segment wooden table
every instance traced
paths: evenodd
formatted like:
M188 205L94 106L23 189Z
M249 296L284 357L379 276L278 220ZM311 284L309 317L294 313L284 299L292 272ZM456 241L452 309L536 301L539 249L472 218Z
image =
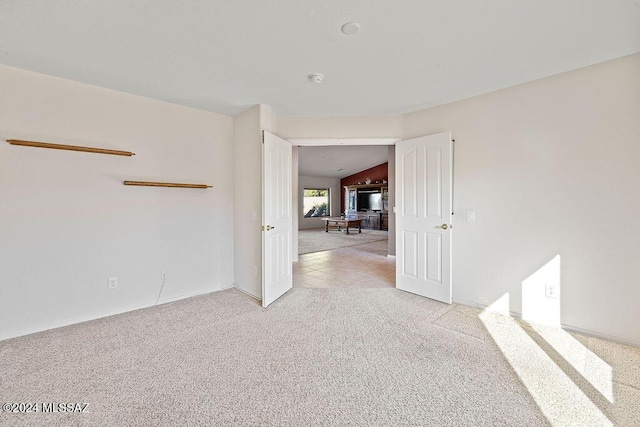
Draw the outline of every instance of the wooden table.
M328 232L330 223L337 226L339 231L341 231L341 226L345 226L346 230L346 234L349 234L349 226L358 226L358 232L361 233L361 219L329 218L322 218L323 221L325 221L325 232Z

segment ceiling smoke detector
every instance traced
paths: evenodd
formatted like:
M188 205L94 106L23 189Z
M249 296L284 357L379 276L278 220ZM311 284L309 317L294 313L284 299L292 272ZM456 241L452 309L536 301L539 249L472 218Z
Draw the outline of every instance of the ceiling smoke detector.
M310 81L316 84L320 84L322 83L324 79L324 75L319 73L312 73L314 74L310 74L308 77Z
M358 33L360 29L360 24L359 24L355 22L347 22L341 27L341 31L345 34L348 35L354 35Z

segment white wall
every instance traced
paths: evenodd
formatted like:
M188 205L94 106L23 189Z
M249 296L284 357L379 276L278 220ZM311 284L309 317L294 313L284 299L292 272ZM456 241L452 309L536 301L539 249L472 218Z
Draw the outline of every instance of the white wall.
M262 164L262 130L275 133L277 129L277 118L271 107L264 105L257 105L251 109L234 117L234 149L233 153L234 207L235 215L234 232L234 261L235 287L258 299L262 298Z
M278 135L285 139L298 138L398 138L402 136L402 116L373 116L369 117L277 117Z
M0 339L155 304L161 285L161 270L168 274L160 303L229 286L233 283L233 220L232 118L7 67L0 67L0 184ZM11 138L129 150L137 154L132 158L12 146L3 141ZM121 183L127 179L207 183L215 187L209 190L127 187ZM107 279L116 276L119 280L119 289L108 290Z
M234 159L233 166L234 188L234 210L235 214L234 231L234 259L235 287L261 300L262 243L261 238L262 198L262 140L260 122L260 105L234 117Z
M508 292L511 312L522 313L522 282L557 255L561 256L561 320L563 324L640 345L640 265L638 261L640 234L640 54L404 116L404 138L451 130L455 139L455 210L453 236L453 260L454 300L487 306ZM463 222L465 210L476 210L476 223Z
M304 218L305 213L303 206L304 201L303 198L304 188L330 188L330 204L331 216L340 216L340 199L341 195L340 188L340 179L324 177L315 177L299 175L298 180L298 229L306 229L321 228L325 226L325 222L320 218Z

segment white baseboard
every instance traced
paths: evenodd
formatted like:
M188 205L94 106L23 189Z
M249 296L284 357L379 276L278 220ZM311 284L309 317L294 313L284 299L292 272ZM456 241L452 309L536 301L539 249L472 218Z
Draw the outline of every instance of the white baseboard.
M632 341L622 338L589 330L584 329L577 327L565 324L561 324L562 329L582 334L587 335L606 340L611 341L630 346L635 347L640 347L640 342L636 342Z
M261 302L262 302L262 298L247 291L240 288L236 285L234 285L234 289L235 289L258 301Z
M634 347L640 347L640 342L635 342L627 339L612 335L605 334L595 331L586 329L563 323L560 324L562 329L610 341ZM467 300L461 299L454 299L453 303L469 306L474 308L483 309L488 308L488 305ZM519 312L510 311L510 316L515 319L522 320L522 314Z
M155 306L159 306L185 299L220 291L224 289L219 288L192 293L164 299L157 304L153 303L148 303L128 306L114 310L106 311L95 315L75 317L53 322L45 323L29 327L0 334L0 341L49 330L71 325L121 314Z
M394 255L388 254L387 257L392 258L396 258L396 255Z

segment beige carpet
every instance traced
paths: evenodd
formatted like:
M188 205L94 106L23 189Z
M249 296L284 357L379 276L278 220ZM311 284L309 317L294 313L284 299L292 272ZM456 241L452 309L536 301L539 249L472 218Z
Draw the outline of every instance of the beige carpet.
M299 248L297 253L304 254L335 249L343 247L353 246L388 239L388 231L380 230L362 229L362 233L358 233L357 229L350 228L348 236L344 231L331 230L326 233L324 228L320 229L315 229L299 230L298 239Z
M520 330L516 322L494 315L481 320L476 309L457 305L449 306L393 289L294 289L267 309L235 289L170 304L0 342L0 394L4 402L88 402L88 413L56 413L0 414L0 425L193 426L302 426L333 425L390 426L515 426L570 425L551 413L540 397L540 385L523 384L529 374L541 372L535 351L523 352L530 373L514 368L520 349L514 340L515 352L502 348L501 332ZM614 403L602 403L595 394L588 399L619 425L639 425L640 350L581 336L577 339L613 367L611 381ZM576 425L600 425L598 416L582 415L582 406L559 408L575 418ZM554 391L563 381L543 377L552 406L561 401ZM579 387L565 398L594 394L578 381ZM577 376L567 367L555 375Z

